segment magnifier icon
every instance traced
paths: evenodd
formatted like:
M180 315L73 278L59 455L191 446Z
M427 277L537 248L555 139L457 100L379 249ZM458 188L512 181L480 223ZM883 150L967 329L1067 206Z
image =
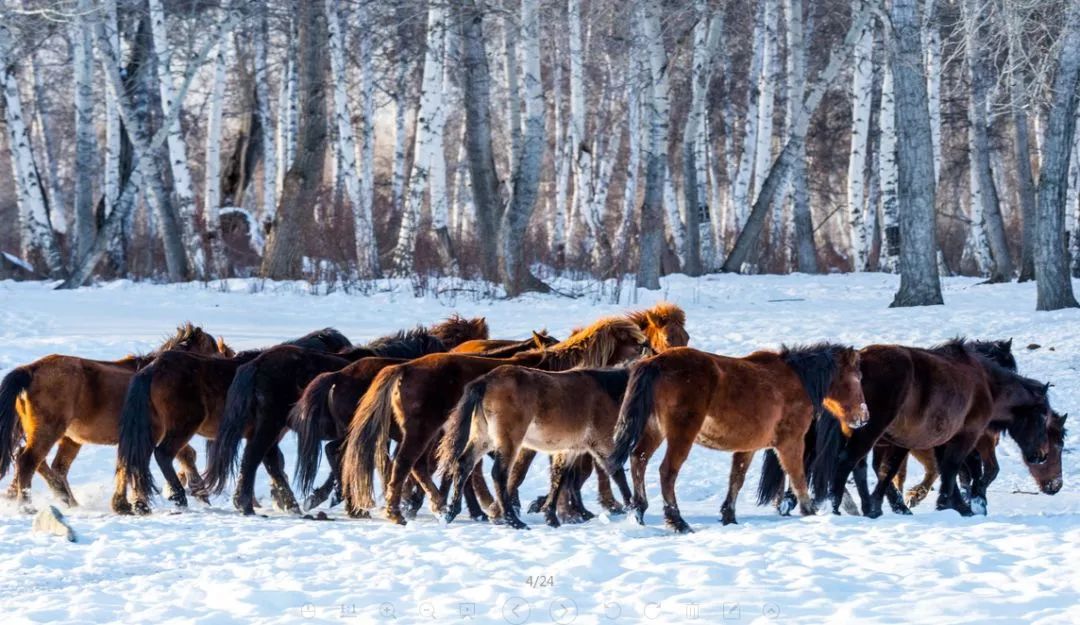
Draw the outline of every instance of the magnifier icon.
M419 610L421 617L426 618L435 619L435 613L434 606L430 603L425 602L421 604Z

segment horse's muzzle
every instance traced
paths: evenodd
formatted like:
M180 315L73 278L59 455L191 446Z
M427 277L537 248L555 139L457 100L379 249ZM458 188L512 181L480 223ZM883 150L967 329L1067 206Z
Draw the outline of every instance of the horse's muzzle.
M1057 477L1052 479L1044 481L1039 484L1040 490L1043 494L1053 495L1057 493L1061 488L1063 484L1063 481L1061 477Z
M852 429L858 429L866 425L869 421L870 417L867 405L863 402L857 409L852 411L847 421L847 425Z

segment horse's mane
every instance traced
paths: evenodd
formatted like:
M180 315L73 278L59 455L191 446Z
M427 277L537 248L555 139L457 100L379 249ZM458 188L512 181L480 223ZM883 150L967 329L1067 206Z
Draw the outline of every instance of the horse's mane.
M446 351L446 345L434 332L418 325L415 329L398 331L397 333L376 339L352 351L356 352L362 350L371 352L371 356L398 358L415 358L429 353Z
M681 326L685 326L686 315L683 309L676 305L668 302L659 302L651 308L646 310L627 312L626 316L637 325L643 329L651 320L658 325L662 326L674 323Z
M485 317L481 317L470 319L466 319L454 313L443 322L433 326L428 330L430 334L442 341L445 346L450 349L468 340L481 339L488 339L489 332Z
M352 346L351 342L341 332L336 329L331 327L321 329L311 332L299 338L283 342L282 345L289 345L309 349L313 349L332 353L337 352Z
M191 321L186 321L178 326L176 331L173 336L166 339L153 354L175 349L181 345L192 340L197 336L205 333L201 327L194 325Z
M608 366L619 344L628 338L640 344L647 342L645 335L635 323L626 317L608 317L601 319L586 327L576 331L563 341L541 350L532 350L522 353L531 354L542 353L544 363L567 365L578 367L598 368Z
M804 346L782 346L780 357L798 376L811 400L815 416L820 415L823 409L823 403L834 378L839 368L841 357L852 357L855 352L851 347L825 342Z

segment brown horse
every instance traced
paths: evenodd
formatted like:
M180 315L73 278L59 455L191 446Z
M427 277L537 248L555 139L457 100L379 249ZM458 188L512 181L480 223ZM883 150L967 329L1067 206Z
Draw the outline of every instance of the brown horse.
M1047 398L1047 385L1025 378L979 354L970 344L960 338L929 350L891 345L870 346L861 350L863 385L871 415L868 427L852 432L833 431L827 434L836 444L819 444L818 449L839 449L814 459L830 486L834 513L838 513L847 476L880 440L882 450L879 481L872 494L867 491L865 478L856 473L856 483L863 498L863 514L873 517L881 515L881 503L903 458L910 449L934 449L941 482L937 504L938 509L954 509L966 516L974 513L956 488L957 475L986 430L1006 431L1019 444L1027 465L1044 464L1050 451L1047 430L1051 412ZM973 485L972 497L984 497L985 483L980 482L978 493Z
M205 481L208 492L222 492L235 467L240 438L251 432L242 456L234 505L246 515L254 514L254 474L257 466L288 429L288 413L315 375L341 369L363 358L373 357L410 358L441 351L466 340L488 336L487 322L482 318L467 320L455 315L443 323L429 329L419 328L379 339L364 346L333 355L287 346L273 347L239 369L229 389L218 438L210 454ZM285 509L296 512L301 511L288 484L282 482L279 497Z
M35 471L40 472L57 498L71 507L77 504L67 479L67 473L83 444L116 445L118 440L120 411L128 383L137 370L151 361L159 353L169 350L178 350L204 354L232 355L225 343L189 323L185 323L153 353L140 356L132 355L117 361L101 361L61 355L50 355L10 371L0 384L0 477L6 474L15 449L25 432L25 443L16 460L15 476L8 493L9 497L18 498L24 508L29 509L31 479ZM188 447L181 457L187 475L198 475L194 464L195 452ZM44 462L50 450L59 441L59 448L51 466Z
M603 319L547 349L523 352L508 359L494 359L461 354L435 354L383 369L364 396L350 424L342 465L342 482L352 511L373 507L373 472L377 463L381 473L390 475L386 485L386 514L393 522L404 523L400 505L405 477L411 473L424 489L435 511L442 511L444 497L435 486L426 462L418 462L427 455L468 382L504 364L517 364L550 370L564 370L579 366L609 366L635 357L648 348L648 341L637 325L622 317ZM401 441L393 460L392 470L387 472L385 452L394 426L400 429ZM496 458L494 472L509 470L509 458Z
M487 452L512 463L522 448L562 455L588 454L599 466L604 466L613 447L613 438L620 405L629 377L628 369L578 369L561 372L550 372L506 364L478 378L465 387L463 396L447 423L445 436L439 448L439 460L444 474L454 477L454 492L445 516L448 523L460 513L462 490L465 480ZM568 471L567 458L552 459L551 486L543 509L548 525L558 527L556 504ZM526 528L513 504L505 472L495 472L495 491L504 521L516 529ZM631 494L621 467L613 475L627 505Z
M760 448L773 447L792 481L803 514L814 513L803 470L804 437L814 419L826 410L852 428L861 427L869 417L859 382L859 354L852 348L828 344L771 352L759 351L742 358L725 357L688 348L677 348L639 362L632 367L630 381L620 409L614 447L607 465L611 472L619 470L633 451L631 468L634 485L632 506L640 523L648 503L644 487L644 471L649 458L664 439L669 444L659 471L666 523L678 532L692 531L679 512L675 494L675 479L694 442L715 449L735 451L728 493L721 510L723 523L735 523L735 501L753 455Z
M385 367L406 362L403 358L364 358L338 371L328 372L315 377L307 386L289 416L289 427L297 433L297 464L294 482L301 493L310 495L305 502L305 508L310 510L320 504L339 489L340 470L338 456L352 417L361 398L368 389L377 374ZM505 358L530 349L540 349L558 342L544 332L534 333L530 339L519 341L487 340L481 339L467 341L452 349L451 353L471 353L493 358ZM324 440L330 440L325 449L330 457L331 477L321 486L312 492L321 457L320 443ZM485 347L487 351L474 352Z
M686 346L690 339L685 327L685 313L679 306L666 302L661 302L646 310L629 312L625 315L644 332L654 353L661 353L672 348ZM584 506L580 494L581 488L591 473L594 466L593 458L587 454L581 454L570 466L565 459L553 459L552 470L569 471L570 482L565 483L562 493L558 497L558 509L561 516L573 522L587 520L593 516ZM510 472L509 485L510 499L519 508L518 490L536 454L532 449L522 448ZM596 465L599 504L611 514L622 514L624 510L614 497L608 477L601 465ZM529 508L530 512L542 511L549 495L541 495Z
M195 433L213 441L217 436L227 391L238 368L263 353L265 349L243 351L229 358L211 358L189 352L165 351L136 374L130 383L121 414L115 493L112 500L112 509L119 514L150 513L149 496L154 487L150 471L151 454L156 459L169 487L168 499L179 508L186 508L187 500L180 479L172 468L172 462L179 449L185 448ZM335 329L326 328L282 344L308 349L335 352L352 346L347 338ZM284 475L283 456L276 445L263 461L271 477L272 492L278 493ZM196 474L189 477L189 489L196 493L202 490L201 478ZM129 484L134 494L134 505L129 503L127 493Z

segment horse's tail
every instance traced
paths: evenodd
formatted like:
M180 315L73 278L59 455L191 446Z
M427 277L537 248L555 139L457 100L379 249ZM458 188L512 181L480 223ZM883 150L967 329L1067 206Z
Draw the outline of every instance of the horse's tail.
M0 383L0 479L4 476L9 468L14 456L15 450L23 434L22 425L16 410L15 405L18 396L28 388L32 381L32 370L28 367L17 367L7 374Z
M461 456L470 438L471 427L474 415L483 411L483 403L488 383L482 378L468 384L465 388L463 396L454 409L447 423L445 433L438 450L437 457L440 469L444 475L452 475L456 467L456 462Z
M235 471L237 462L239 443L247 427L255 422L256 384L257 367L250 363L238 368L231 384L227 392L225 404L217 436L208 456L206 473L204 479L206 492L217 494L222 492Z
M841 454L845 443L845 437L839 422L830 412L824 411L818 418L814 428L815 444L807 447L805 454L813 454L813 458L808 464L808 480L812 496L815 502L820 502L830 496L830 491L837 472Z
M156 366L152 363L136 373L129 384L121 412L117 454L117 463L116 476L117 484L127 484L137 493L157 492L150 469L150 463L155 445L152 437L151 390Z
M404 371L400 366L391 366L380 371L358 405L351 422L342 456L341 476L343 492L347 495L350 510L361 510L374 507L373 482L373 473L377 468L384 477L389 469L387 450L393 418L392 396Z
M610 475L617 473L623 466L641 438L654 409L654 386L661 372L660 365L652 361L644 361L634 366L630 374L626 391L621 406L615 429L613 450L607 461L607 470Z
M771 448L765 451L757 492L757 505L764 505L776 500L783 493L786 475L779 461L778 454Z
M300 492L307 495L312 490L321 459L321 425L325 423L333 424L334 420L329 408L331 392L336 380L336 372L319 374L308 384L300 398L289 413L289 427L297 433L297 463L294 480Z

